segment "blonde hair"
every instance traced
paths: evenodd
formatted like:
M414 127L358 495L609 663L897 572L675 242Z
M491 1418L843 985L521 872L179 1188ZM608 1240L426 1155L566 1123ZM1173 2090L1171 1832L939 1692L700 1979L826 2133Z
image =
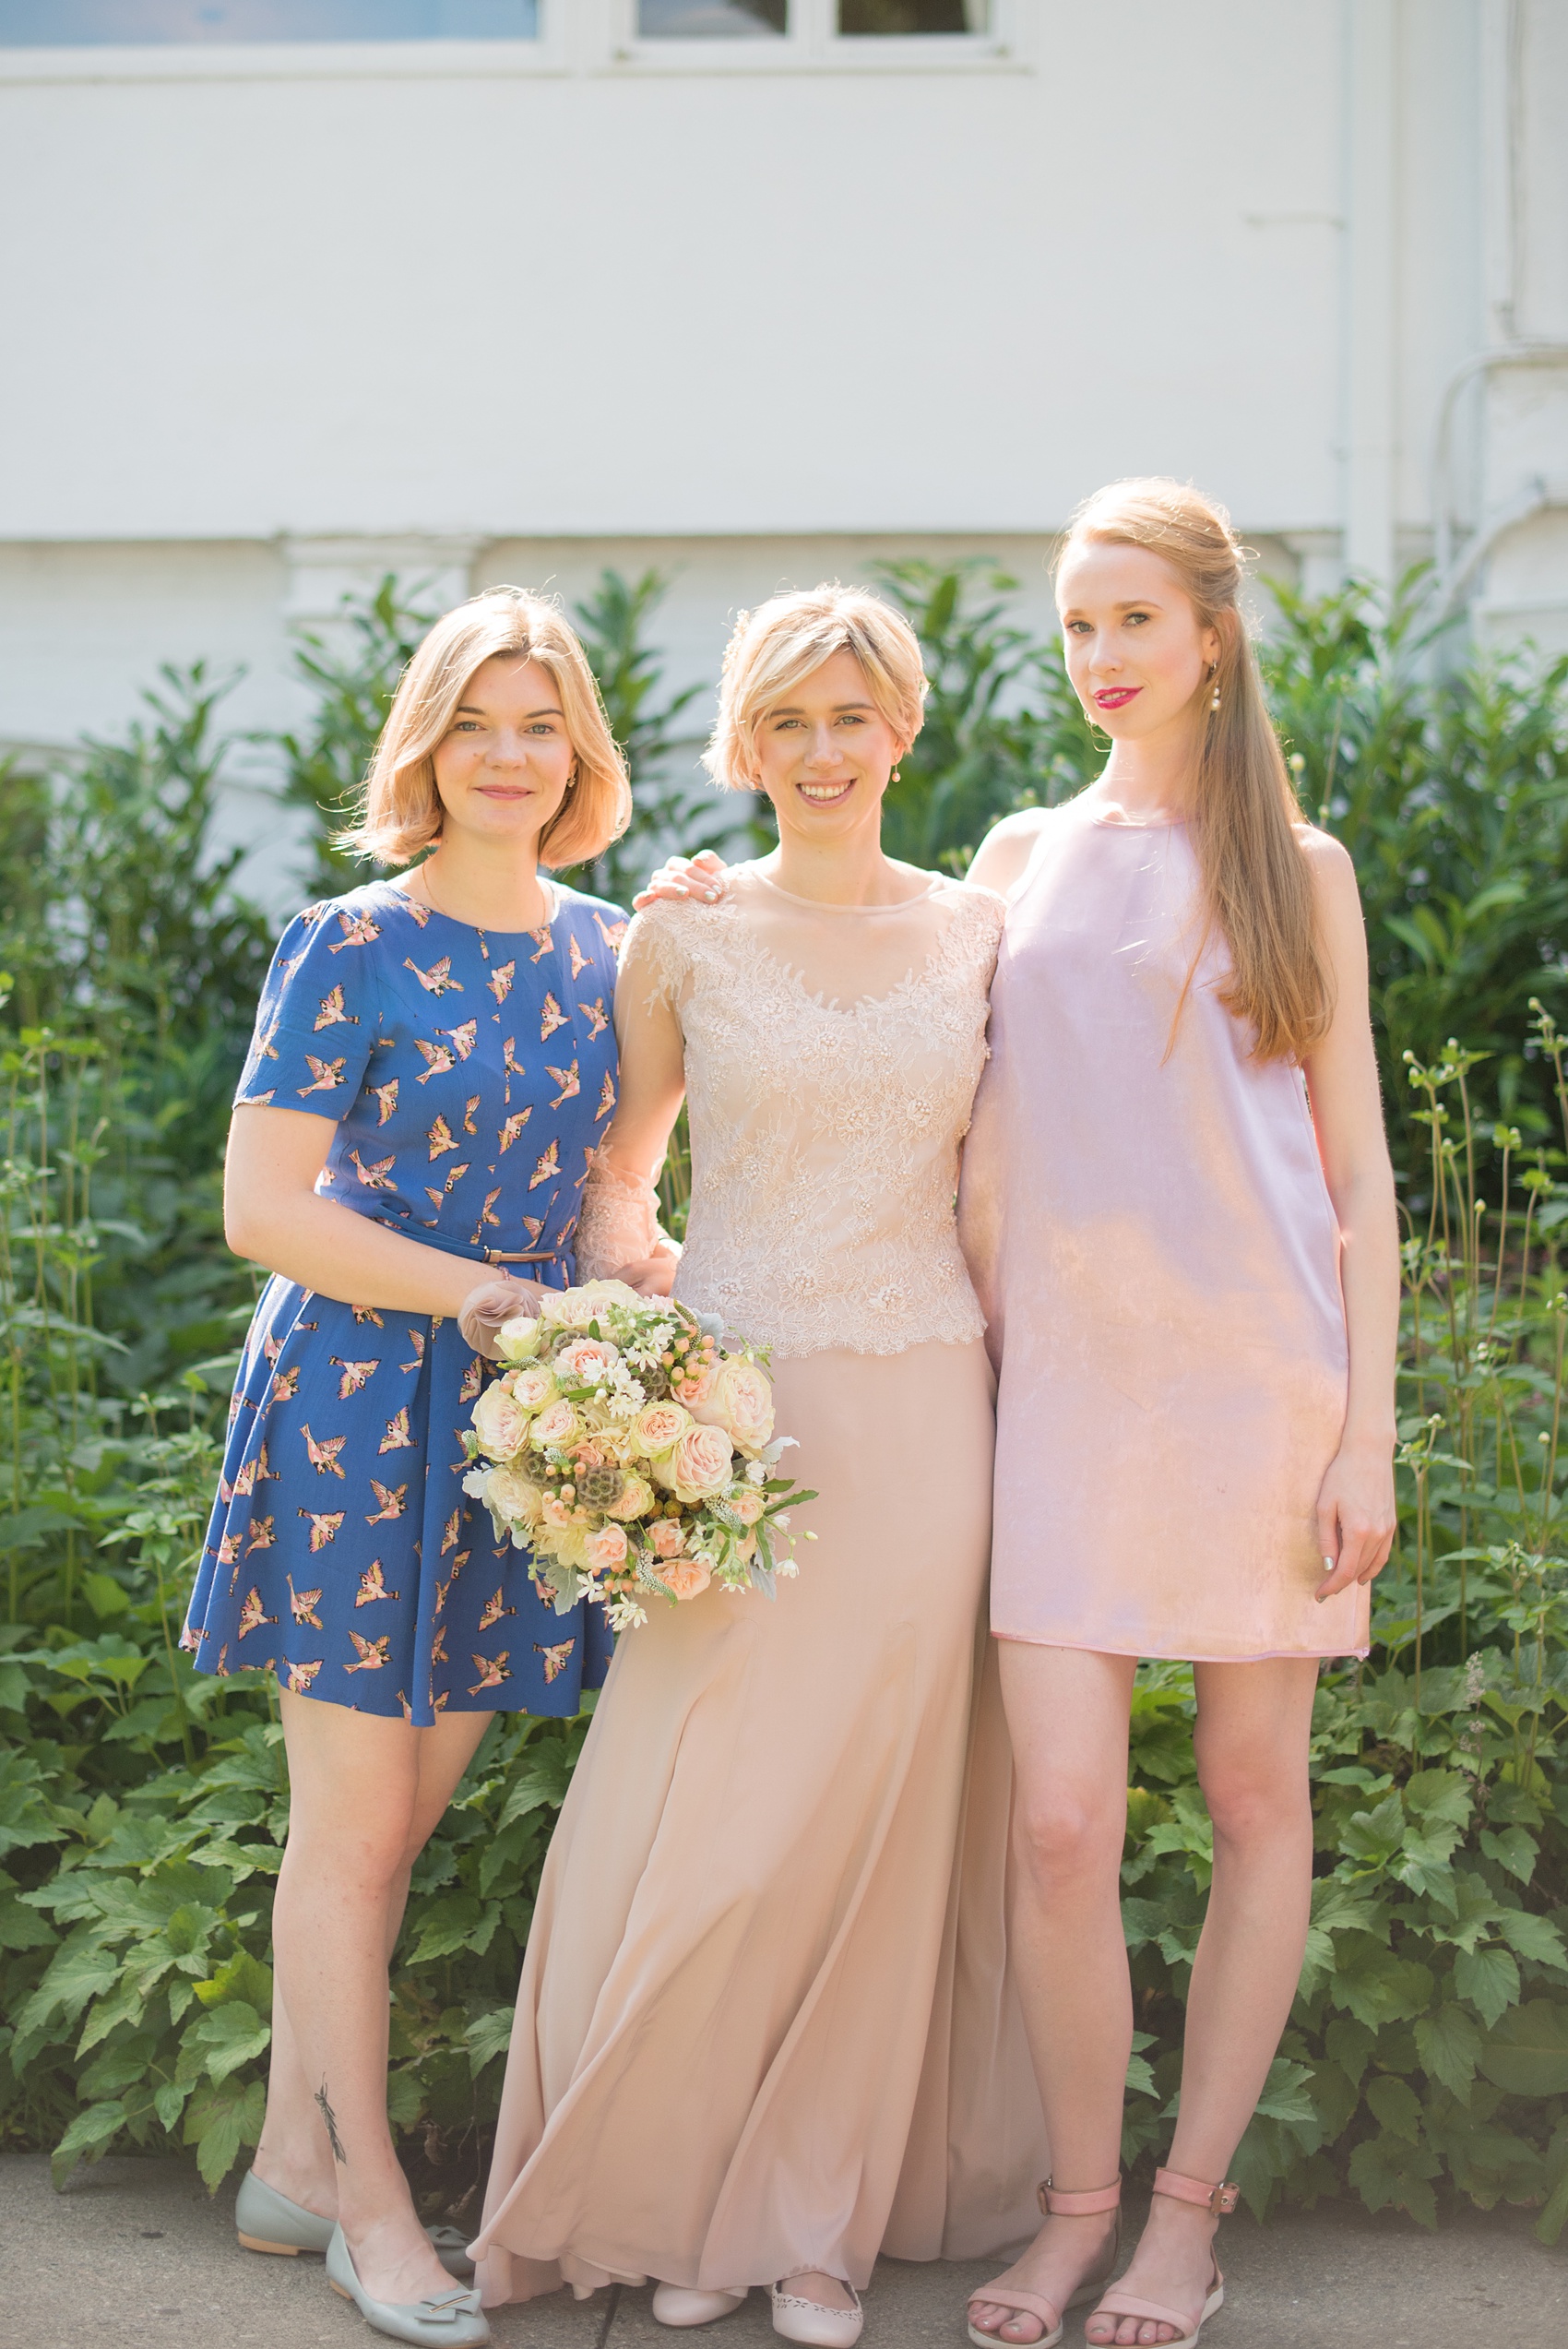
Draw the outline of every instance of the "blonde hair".
M444 614L429 630L402 674L368 770L357 819L337 841L389 866L405 864L440 837L444 815L435 782L434 757L477 669L493 657L535 662L550 674L576 761L574 786L539 838L539 861L554 870L597 856L627 828L633 805L624 761L613 741L591 670L576 636L554 607L517 587L500 586L486 590Z
M903 616L867 590L824 583L810 590L781 594L738 618L725 653L718 717L703 762L716 783L733 789L756 788L755 731L767 711L835 653L849 650L863 671L871 699L896 736L901 757L921 728L927 686L918 638Z
M1145 547L1167 563L1191 601L1199 625L1218 636L1218 665L1201 688L1202 723L1194 783L1192 829L1206 912L1204 941L1218 928L1229 946L1233 969L1219 999L1233 1015L1255 1027L1257 1059L1302 1058L1327 1031L1333 1013L1332 988L1319 946L1299 808L1265 699L1256 661L1239 604L1245 558L1226 510L1193 487L1164 477L1115 483L1093 494L1072 519L1056 566L1076 543L1111 543Z

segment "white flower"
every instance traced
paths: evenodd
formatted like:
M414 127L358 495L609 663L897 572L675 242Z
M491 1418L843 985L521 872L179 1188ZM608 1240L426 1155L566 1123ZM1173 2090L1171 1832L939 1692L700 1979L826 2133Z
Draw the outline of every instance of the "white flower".
M765 1484L767 1479L767 1468L761 1460L754 1460L749 1465L746 1472L749 1481L754 1484Z

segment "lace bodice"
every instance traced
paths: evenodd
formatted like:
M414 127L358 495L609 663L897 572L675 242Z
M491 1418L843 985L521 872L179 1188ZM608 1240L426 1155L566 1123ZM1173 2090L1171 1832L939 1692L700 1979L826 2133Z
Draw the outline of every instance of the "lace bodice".
M923 1341L968 1341L984 1330L957 1243L954 1209L959 1148L985 1059L988 997L1004 912L992 894L938 877L909 904L866 909L825 907L784 893L752 866L741 866L717 906L656 904L635 920L624 948L623 986L674 1003L684 1038L694 1176L687 1234L675 1293L788 1358L833 1348L892 1354Z

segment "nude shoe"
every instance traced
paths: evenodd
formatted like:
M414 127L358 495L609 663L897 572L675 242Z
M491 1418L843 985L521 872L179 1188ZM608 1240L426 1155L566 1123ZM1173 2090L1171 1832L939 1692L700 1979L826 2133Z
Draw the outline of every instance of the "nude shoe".
M671 2328L689 2328L708 2324L730 2314L745 2302L749 2287L700 2290L661 2282L656 2283L652 2298L652 2313L657 2322Z
M1037 2188L1037 2199L1045 2215L1094 2215L1113 2211L1117 2214L1107 2255L1096 2273L1080 2283L1068 2297L1064 2307L1071 2309L1099 2295L1115 2267L1121 2244L1121 2181L1099 2189L1074 2191L1056 2189L1049 2177ZM969 2321L966 2331L976 2349L1056 2349L1064 2331L1063 2313L1042 2295L999 2283L983 2287L970 2295L969 2303L989 2302L1033 2317L1043 2328L1036 2343L1020 2344L1004 2341L1000 2332L985 2332Z
M771 2286L772 2319L774 2331L786 2339L808 2345L808 2349L854 2349L863 2326L863 2313L858 2294L847 2283L855 2303L851 2309L838 2309L784 2291L780 2283Z
M1093 2314L1174 2327L1179 2338L1158 2345L1160 2349L1195 2349L1204 2325L1224 2302L1223 2278L1216 2261L1212 2265L1212 2280L1201 2307L1178 2309L1113 2288L1099 2303ZM1233 2212L1239 2200L1240 2187L1230 2183L1211 2185L1162 2167L1157 2171L1153 2192L1207 2210L1218 2217ZM1110 2344L1093 2344L1093 2349L1110 2349Z

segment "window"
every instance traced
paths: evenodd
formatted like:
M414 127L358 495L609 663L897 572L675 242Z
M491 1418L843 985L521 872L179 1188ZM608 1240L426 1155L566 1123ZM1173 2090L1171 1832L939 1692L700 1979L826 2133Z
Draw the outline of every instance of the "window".
M985 33L989 29L989 0L838 0L837 29L845 36L906 36Z
M540 0L0 0L0 47L185 44L538 38Z
M784 35L788 30L788 0L638 0L637 33L643 39L749 38Z

